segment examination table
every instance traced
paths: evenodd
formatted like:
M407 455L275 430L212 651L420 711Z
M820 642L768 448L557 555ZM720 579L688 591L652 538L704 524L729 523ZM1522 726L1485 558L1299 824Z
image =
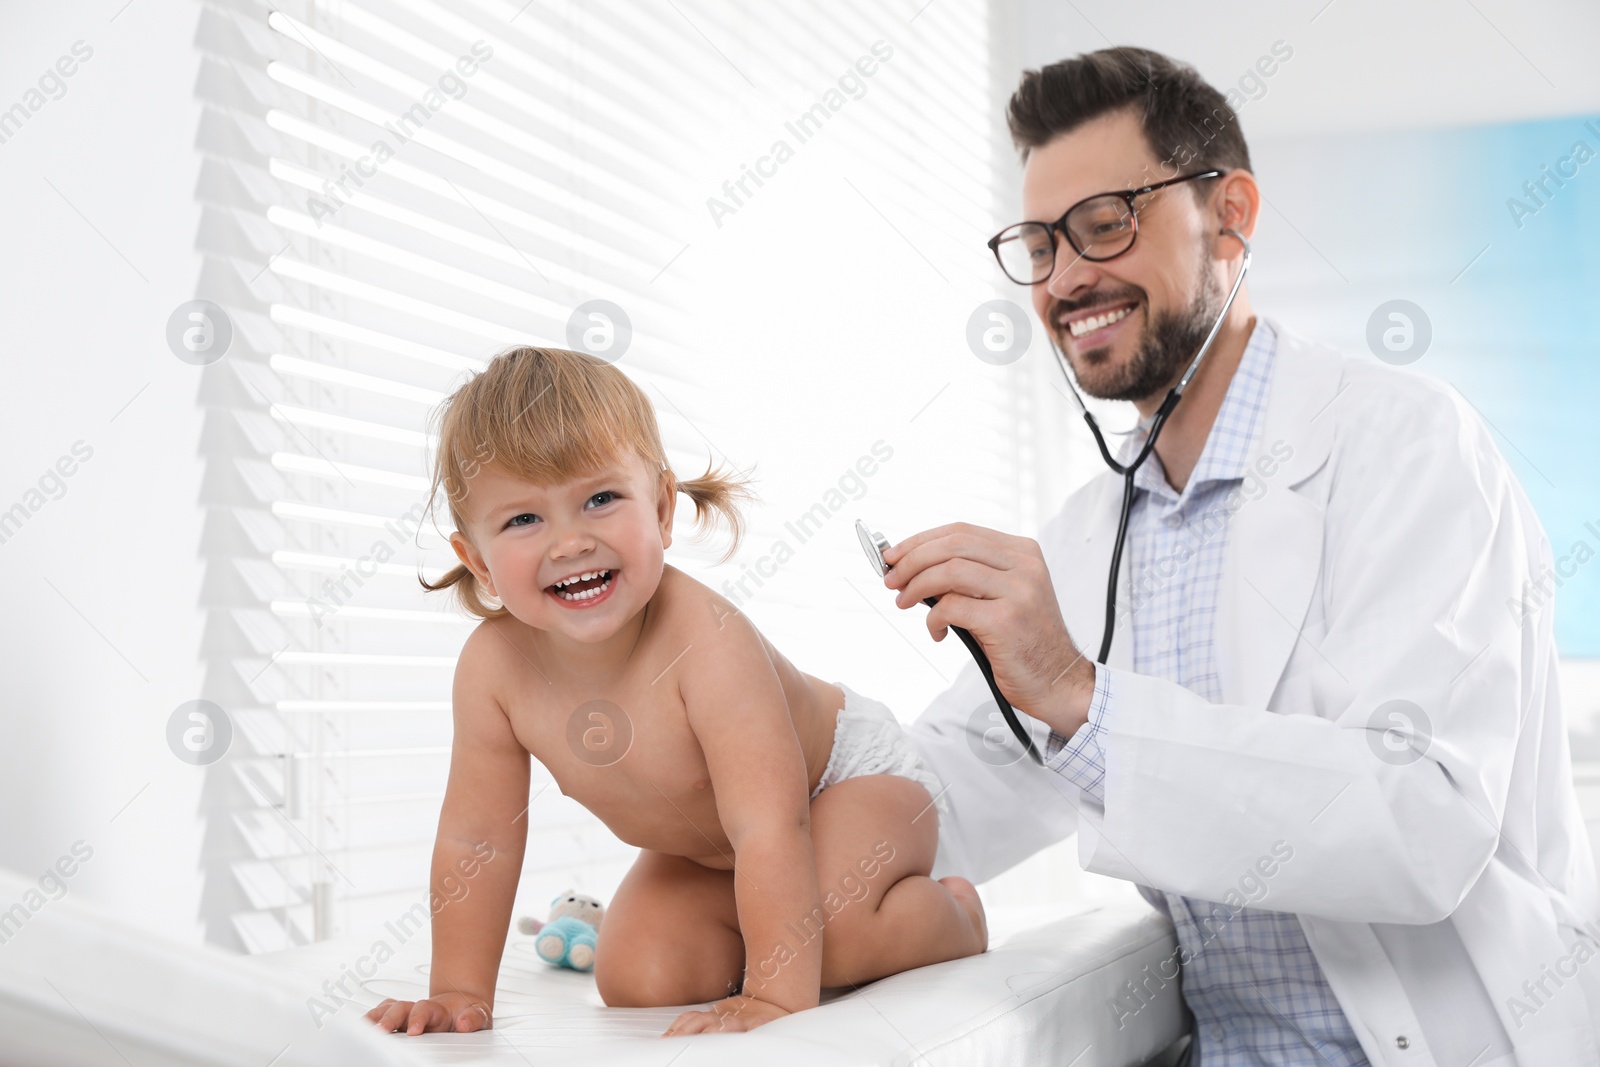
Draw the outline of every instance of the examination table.
M827 992L820 1008L772 1022L750 1033L657 1038L682 1008L614 1009L602 1006L591 975L547 966L532 953L532 939L512 932L500 974L495 1029L471 1034L381 1035L360 1016L386 996L412 1000L427 993L428 933L419 931L402 943L382 933L395 954L343 1005L329 1000L325 988L371 952L376 936L355 936L247 958L163 941L84 905L70 896L31 908L0 931L0 1065L232 1064L281 1067L301 1064L648 1065L664 1067L687 1050L686 1065L1060 1064L1075 1067L1133 1067L1155 1060L1181 1038L1187 1022L1177 983L1157 977L1177 948L1169 921L1139 902L1048 911L991 909L991 950L979 956L921 968L850 990ZM0 871L0 902L22 901L35 882Z

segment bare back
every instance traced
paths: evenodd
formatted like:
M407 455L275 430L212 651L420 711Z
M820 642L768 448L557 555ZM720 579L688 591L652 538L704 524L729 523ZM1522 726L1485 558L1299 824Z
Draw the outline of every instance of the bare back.
M545 669L549 653L540 653L539 634L513 618L484 622L504 639L486 642L494 676L491 687L520 744L548 769L562 793L597 815L619 839L635 846L686 857L712 869L731 870L734 854L720 821L706 760L694 733L677 680L685 672L718 670L717 641L758 638L779 678L806 765L808 793L817 786L831 752L837 714L845 699L840 687L795 669L724 597L668 564L649 606L643 631L622 675L602 687L561 684L558 671Z

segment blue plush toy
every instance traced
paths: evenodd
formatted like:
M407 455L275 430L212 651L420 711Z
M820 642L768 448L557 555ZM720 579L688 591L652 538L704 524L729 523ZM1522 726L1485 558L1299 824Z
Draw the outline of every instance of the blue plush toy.
M548 963L584 972L592 971L598 930L604 915L604 906L595 898L569 890L553 899L549 921L545 922L526 916L518 921L519 932L536 936L535 947L537 954Z

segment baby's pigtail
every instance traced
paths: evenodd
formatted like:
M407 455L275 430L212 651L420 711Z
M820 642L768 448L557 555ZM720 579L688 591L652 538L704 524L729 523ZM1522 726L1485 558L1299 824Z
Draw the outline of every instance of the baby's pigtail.
M724 563L736 553L745 531L745 519L740 507L757 499L748 479L723 473L720 467L713 469L708 462L708 469L703 476L678 482L677 489L688 495L695 508L695 526L698 534L707 531L718 518L730 529L731 542L725 554L717 562Z
M418 579L422 587L429 592L451 589L459 605L470 614L485 619L497 618L508 614L504 606L491 606L485 601L484 593L472 571L462 563L447 571L436 583L430 583L419 572Z

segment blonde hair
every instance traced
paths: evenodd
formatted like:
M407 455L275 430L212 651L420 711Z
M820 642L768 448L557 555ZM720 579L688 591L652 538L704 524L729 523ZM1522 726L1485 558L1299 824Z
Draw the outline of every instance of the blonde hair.
M718 518L730 528L731 542L720 564L735 554L745 529L740 504L754 498L748 482L711 467L699 478L679 481L667 462L653 407L644 392L625 374L601 358L564 349L521 346L504 350L446 399L438 416L439 436L429 496L430 509L443 487L455 529L465 531L462 508L470 479L487 465L545 487L595 473L632 452L642 457L674 490L687 494L695 506L695 532L702 535ZM472 571L460 563L433 584L418 576L427 591L453 589L459 604L470 614L486 619L506 616L506 608L490 604Z

